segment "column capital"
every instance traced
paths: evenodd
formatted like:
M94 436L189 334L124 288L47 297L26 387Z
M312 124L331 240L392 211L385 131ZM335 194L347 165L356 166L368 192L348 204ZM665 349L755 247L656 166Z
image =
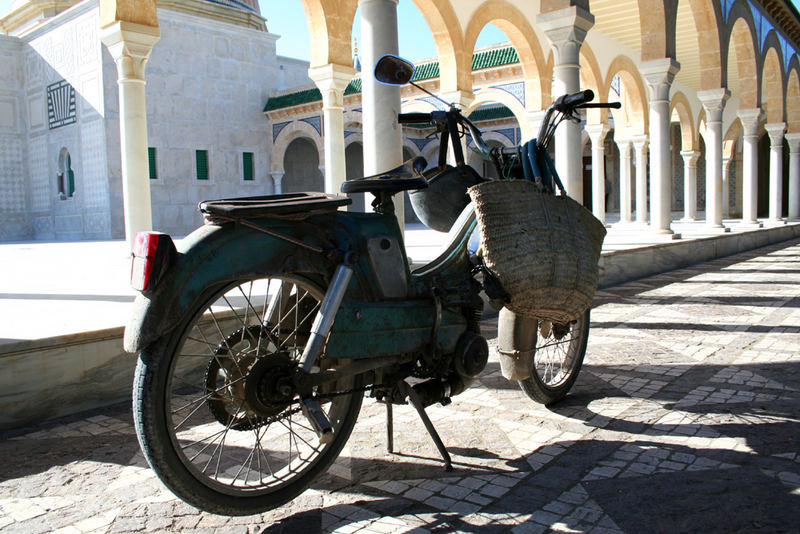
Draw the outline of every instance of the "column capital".
M707 116L706 122L721 122L722 118L722 114L726 102L730 97L730 92L725 88L720 88L702 91L696 93L704 108Z
M665 101L669 100L669 91L675 76L680 69L680 64L672 58L663 58L641 62L638 69L645 79L652 92L652 99L655 101Z
M597 124L588 124L583 127L591 139L593 149L598 146L602 147L606 136L611 130L607 124L603 123Z
M790 153L794 154L796 153L800 153L800 133L793 132L791 133L785 133L784 138L789 145Z
M355 69L351 66L329 63L329 64L313 67L308 70L309 77L313 80L321 92L323 100L323 106L326 108L343 108L343 98L345 89L355 75Z
M160 38L161 33L158 27L124 21L117 21L110 25L100 29L100 39L107 47L117 65L119 81L134 80L144 81L144 74L145 66L152 48Z
M685 165L691 167L695 167L701 153L698 151L681 151L680 154L683 157Z
M579 6L572 6L536 15L536 23L544 32L556 50L556 65L563 64L579 64L579 49L585 38L588 31L593 27L595 20L593 15L587 10Z
M631 142L632 142L634 147L637 152L647 150L648 144L648 138L645 134L641 136L637 136L630 138Z
M359 6L375 2L380 2L385 3L389 2L393 3L397 6L399 4L399 0L358 0L358 4Z
M631 156L633 145L633 141L629 138L615 138L614 142L615 142L620 153L620 158L630 158Z
M783 140L786 127L786 123L780 122L782 123L770 123L763 125L768 134L770 138L771 143L773 147L775 146L782 145Z
M737 115L739 118L742 125L744 136L757 136L758 132L758 127L763 116L763 111L759 108L753 108L751 109L741 109L737 111Z

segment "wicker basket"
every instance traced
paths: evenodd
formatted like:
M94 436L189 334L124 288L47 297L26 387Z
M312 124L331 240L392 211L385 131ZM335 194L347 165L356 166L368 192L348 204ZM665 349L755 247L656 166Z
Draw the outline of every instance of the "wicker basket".
M510 298L505 307L517 313L562 324L576 319L590 306L598 284L598 262L606 230L602 223L576 201L565 195L557 196L543 193L531 182L523 180L502 180L484 183L471 187L469 193L475 205L478 223L482 234L481 243L485 265L498 279Z

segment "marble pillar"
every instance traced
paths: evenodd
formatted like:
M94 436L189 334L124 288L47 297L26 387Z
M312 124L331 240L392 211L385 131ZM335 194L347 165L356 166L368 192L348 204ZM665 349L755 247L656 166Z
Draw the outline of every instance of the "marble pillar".
M636 218L637 223L648 224L648 210L647 206L648 194L648 140L646 136L640 136L633 139L633 143L636 165L636 200L635 204Z
M101 29L100 34L101 41L106 45L117 66L119 93L119 109L122 183L124 220L126 239L131 247L137 232L152 230L152 220L149 171L147 125L147 113L145 97L145 69L151 50L160 37L160 28L124 21L118 21Z
M324 133L323 141L324 145L325 193L340 194L340 188L346 177L346 166L345 157L343 101L344 91L355 73L354 67L331 64L309 69L309 75L322 93Z
M681 66L671 57L643 62L639 69L647 82L651 94L649 109L650 178L650 223L652 231L662 234L672 234L671 225L672 167L670 129L670 106L669 95L672 82Z
M700 155L700 151L681 151L684 163L684 214L683 221L697 221L697 162Z
M739 110L737 114L743 129L742 168L742 223L748 225L757 225L758 158L758 128L763 112L757 108L751 109Z
M787 133L784 138L789 145L790 152L789 163L789 184L788 207L788 214L789 220L800 220L800 133Z
M620 139L616 141L620 156L620 177L619 181L620 209L620 222L628 223L632 221L632 212L631 207L632 195L632 141L629 139Z
M580 66L579 62L580 48L588 31L594 24L594 16L579 6L565 8L539 14L536 18L537 25L544 31L551 43L554 55L553 79L553 97L557 98L565 94L571 94L580 91ZM583 202L583 186L581 136L580 125L570 121L564 121L555 133L556 168L569 195L579 202Z
M764 125L770 139L769 204L769 221L774 223L782 220L782 200L783 178L783 142L786 125L785 123L773 123Z
M707 226L716 229L724 229L722 221L722 115L725 104L730 95L727 89L722 88L697 92L697 95L703 105L706 115L706 204L705 208Z
M592 210L595 217L605 224L605 218L606 214L605 207L605 138L610 130L609 126L605 124L594 124L592 125L586 125L585 129L590 138L592 145Z
M364 75L362 79L362 110L364 174L371 175L389 170L402 164L402 129L396 117L401 110L400 87L379 84L372 75ZM365 73L371 73L379 58L386 54L398 54L397 0L359 0L358 4L361 9L361 59ZM404 196L399 194L394 196L395 210L401 229L404 225Z
M270 171L270 175L272 179L273 183L273 194L282 194L282 180L285 174L285 171Z

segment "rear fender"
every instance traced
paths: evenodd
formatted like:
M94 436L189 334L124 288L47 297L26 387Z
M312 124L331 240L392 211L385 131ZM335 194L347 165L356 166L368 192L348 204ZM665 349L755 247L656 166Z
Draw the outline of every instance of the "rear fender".
M178 253L155 289L146 296L141 293L136 299L124 334L124 349L131 353L137 353L185 321L187 314L195 313L199 304L227 285L248 276L287 273L308 278L325 288L335 268L334 262L322 254L261 232L238 225L227 224L223 226L206 225L196 230L179 243ZM333 220L322 226L319 220L313 222L270 221L270 229L326 249L333 248L333 232L320 229L334 227Z

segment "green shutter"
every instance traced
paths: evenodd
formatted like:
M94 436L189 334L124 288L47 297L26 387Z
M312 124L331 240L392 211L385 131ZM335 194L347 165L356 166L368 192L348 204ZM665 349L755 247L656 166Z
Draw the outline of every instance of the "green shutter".
M208 180L208 150L196 150L196 171L198 180Z
M254 174L253 153L249 152L243 152L243 180L248 181L254 181Z
M153 180L157 179L156 160L156 148L152 147L148 147L149 176L150 179Z
M66 162L67 172L67 186L66 197L73 197L75 190L75 181L74 172L71 166L71 155L67 154Z

